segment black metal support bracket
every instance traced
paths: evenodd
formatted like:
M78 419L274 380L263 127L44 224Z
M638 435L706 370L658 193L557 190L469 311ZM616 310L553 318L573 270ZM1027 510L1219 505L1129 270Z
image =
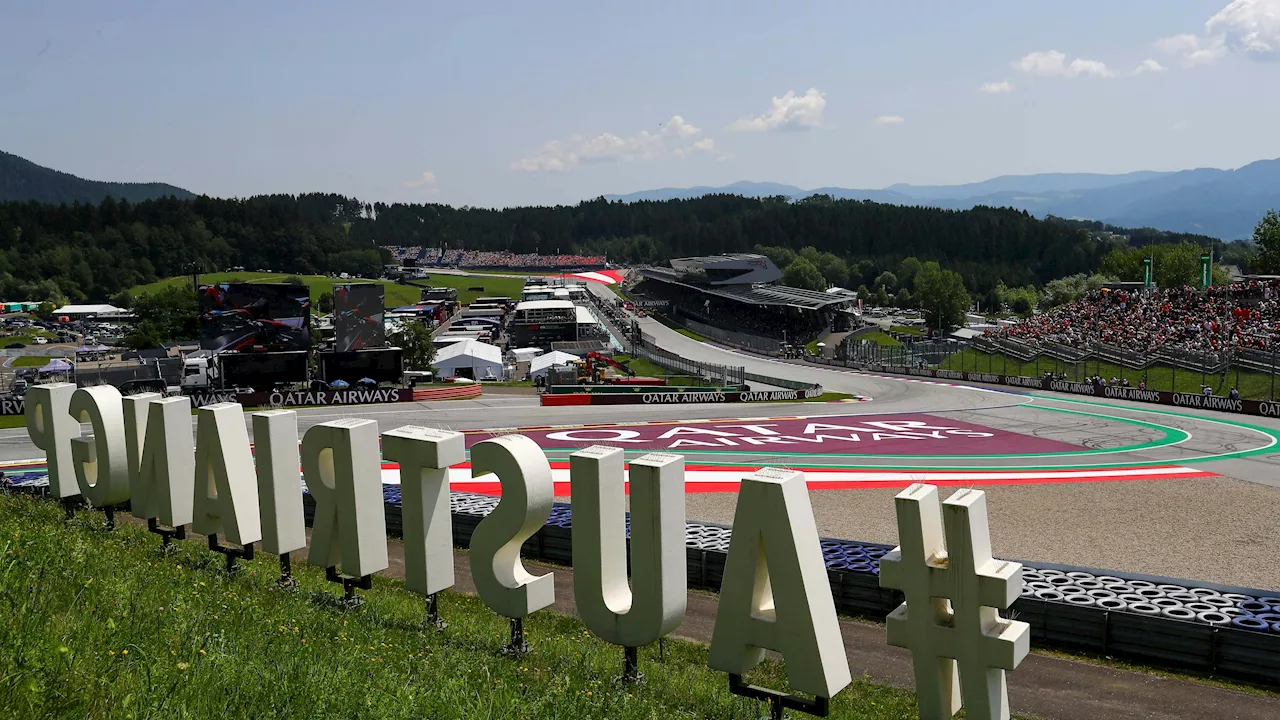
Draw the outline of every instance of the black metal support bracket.
M105 529L110 532L115 530L116 526L115 513L116 509L125 509L124 505L115 506L109 505L101 508L104 514L105 522Z
M367 575L356 577L346 576L339 573L334 565L325 569L327 581L341 584L344 590L343 603L349 608L359 607L364 602L356 591L357 588L367 590L372 588L372 575Z
M62 504L65 512L65 521L69 522L73 520L75 516L76 509L79 504L80 497L72 495L61 499Z
M624 647L624 658L623 673L620 679L621 684L626 685L633 685L638 684L643 680L644 676L639 670L638 648L632 647Z
M217 533L208 535L208 547L210 551L216 552L224 555L226 559L226 571L228 575L237 573L236 558L242 558L252 560L254 556L253 542L240 547L230 545L220 544L217 539Z
M509 643L502 650L503 655L515 657L520 657L528 653L531 648L525 638L525 634L523 630L523 618L510 618L510 631L511 635Z
M286 552L279 555L280 575L277 581L277 585L282 589L288 589L297 587L298 583L292 572L290 553Z
M771 720L782 720L786 709L795 710L819 717L827 717L829 713L829 698L819 697L812 699L791 695L770 689L743 683L740 675L729 674L729 689L732 694L756 700L761 700L769 702Z
M161 550L166 553L176 549L171 540L186 540L186 526L182 525L171 527L160 525L156 518L148 518L148 531L161 537Z
M443 621L439 613L439 593L430 593L426 599L426 618L423 626L434 628L438 631L442 631L448 627L447 623Z

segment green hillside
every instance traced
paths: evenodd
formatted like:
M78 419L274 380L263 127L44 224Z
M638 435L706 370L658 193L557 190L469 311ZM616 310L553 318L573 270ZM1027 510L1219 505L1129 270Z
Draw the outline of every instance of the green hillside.
M72 203L76 202L98 204L107 196L135 202L172 196L182 199L195 198L195 194L178 187L162 183L126 183L93 181L41 166L15 155L0 151L0 202L32 200L51 204Z
M486 276L442 275L432 275L429 280L419 281L437 287L453 287L458 289L460 302L466 304L481 296L503 296L518 298L523 285L522 279ZM313 308L322 293L332 290L333 285L349 282L375 282L384 285L386 294L385 305L389 308L399 307L417 302L420 297L420 288L412 285L403 285L385 280L356 280L344 281L321 275L296 275L309 287ZM199 278L201 284L240 282L278 283L293 275L282 273L248 272L203 273ZM133 287L129 291L135 296L171 286L190 285L190 276L178 276L152 283ZM483 290L471 290L475 286Z

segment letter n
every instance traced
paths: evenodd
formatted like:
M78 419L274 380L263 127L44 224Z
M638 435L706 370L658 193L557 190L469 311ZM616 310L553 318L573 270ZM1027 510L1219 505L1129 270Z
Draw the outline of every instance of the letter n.
M217 403L197 410L197 438L193 532L205 535L222 534L229 543L241 545L260 542L261 538L258 495L253 462L242 406L237 403Z
M829 699L851 682L851 677L803 472L766 468L742 479L709 655L709 667L736 675L743 675L762 661L768 649L783 655L791 688Z
M414 426L405 426L382 434L383 458L398 463L400 467L406 586L413 592L430 595L453 586L455 581L448 477L449 467L465 461L464 437L461 433Z
M365 419L343 419L319 424L308 429L302 443L302 463L304 478L316 505L309 561L321 567L335 567L349 576L360 577L384 570L388 567L387 539L376 421Z
M192 523L195 468L194 449L191 428L191 403L188 397L165 398L157 393L144 393L124 398L124 413L126 424L126 445L130 483L130 513L140 519L155 519L161 524L176 528Z

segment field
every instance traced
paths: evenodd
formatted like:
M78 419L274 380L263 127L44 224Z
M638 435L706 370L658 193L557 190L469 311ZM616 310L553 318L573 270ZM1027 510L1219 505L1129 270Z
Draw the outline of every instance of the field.
M34 355L24 355L16 357L10 364L10 367L42 367L48 364L56 356Z
M518 299L523 285L521 279L487 276L467 276L436 274L427 279L417 281L433 286L458 288L460 302L466 304L481 296L504 296ZM389 308L399 307L417 302L420 297L420 288L410 285L402 285L386 280L352 280L346 281L319 275L298 275L309 288L314 309L321 294L332 289L332 285L350 282L376 282L386 287L385 305ZM282 282L291 274L283 273L231 272L227 273L208 273L200 276L201 284L212 284L230 282ZM191 278L185 276L171 278L129 289L135 296L168 286L189 284ZM471 290L472 286L482 290Z
M320 570L298 563L299 589L290 593L274 588L277 566L271 555L245 563L237 576L224 575L221 556L209 552L198 539L178 543L176 553L161 555L158 538L128 521L106 533L100 516L86 511L67 524L57 503L16 496L0 496L0 602L8 619L0 628L0 718L90 717L219 719L238 718L757 718L762 706L729 695L725 675L706 668L707 646L683 641L667 642L664 661L653 646L640 650L644 684L626 689L617 684L623 651L594 639L576 619L541 610L524 623L534 651L520 660L500 656L508 625L473 596L442 592L441 611L451 625L444 632L422 629L423 597L409 593L400 581L377 576L361 610L343 610ZM896 720L916 716L914 695L906 691L857 680L831 704L831 718ZM769 660L745 679L775 687L786 686L781 665Z
M1134 370L1110 363L1090 361L1086 363L1069 364L1043 357L1039 362L1022 362L1016 358L999 353L990 355L969 348L948 358L940 365L939 369L973 371L1036 377L1050 371L1064 373L1072 380L1081 379L1097 374L1109 380L1113 377L1128 378L1132 387L1145 378L1147 389L1193 393L1202 392L1201 382L1208 384L1217 395L1227 395L1232 387L1237 387L1243 399L1271 399L1273 386L1272 375L1265 373L1229 370L1224 378L1220 375L1211 374L1204 376L1200 373L1161 365L1142 370Z
M901 346L902 342L879 330L857 335L855 339L859 341L866 340L872 341L882 346Z

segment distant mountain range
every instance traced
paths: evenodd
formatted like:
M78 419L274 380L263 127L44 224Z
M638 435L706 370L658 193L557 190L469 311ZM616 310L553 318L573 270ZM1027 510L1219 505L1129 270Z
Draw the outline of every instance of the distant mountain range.
M197 197L193 193L178 187L162 183L124 183L92 181L40 166L18 156L0 151L0 202L33 200L54 204L80 202L98 204L107 196L132 202L171 196L186 199Z
M1270 207L1280 209L1280 159L1258 161L1234 170L1204 168L1172 172L1143 171L1121 174L1058 173L997 177L982 182L945 186L920 186L898 184L882 189L855 189L825 187L808 190L776 183L740 182L720 187L666 188L604 197L628 202L694 198L717 192L757 197L784 195L796 200L821 193L840 199L868 200L882 203L964 209L980 205L1023 209L1041 218L1047 215L1096 220L1123 227L1150 227L1172 231L1203 234L1229 240L1250 237L1256 223Z

